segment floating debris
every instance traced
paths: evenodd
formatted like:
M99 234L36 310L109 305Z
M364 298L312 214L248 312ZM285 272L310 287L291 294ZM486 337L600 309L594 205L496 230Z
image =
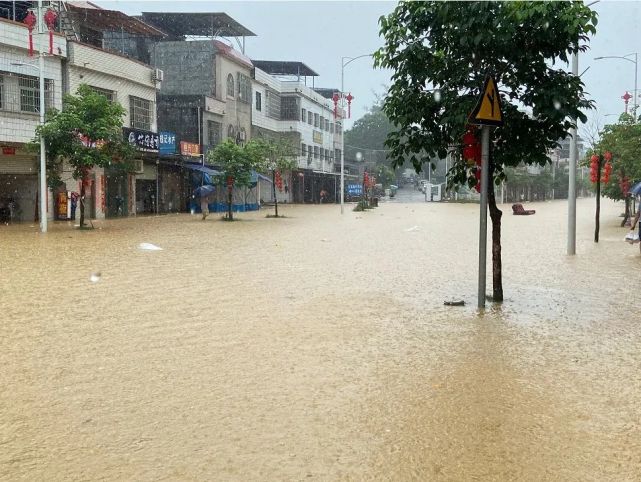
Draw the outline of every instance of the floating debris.
M150 243L140 243L138 247L138 248L142 250L146 250L155 251L162 250L162 248Z
M452 300L448 301L445 301L444 304L446 306L463 306L465 305L465 301L463 300Z
M410 232L419 231L419 226L413 226L413 227L405 229L405 232Z
M96 273L92 273L89 278L91 282L95 283L101 280L101 273L99 272Z

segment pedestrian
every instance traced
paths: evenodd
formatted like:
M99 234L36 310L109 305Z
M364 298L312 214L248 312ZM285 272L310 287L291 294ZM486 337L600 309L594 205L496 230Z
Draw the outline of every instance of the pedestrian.
M201 204L202 220L205 220L209 213L209 206L208 208L209 202L209 198L206 196L201 198Z
M328 194L326 190L324 189L323 188L320 192L320 203L326 203L327 201Z
M641 211L641 205L640 205L633 220L631 226L631 231L634 231L637 224L638 222L639 224L639 237L641 240L641 223L639 223ZM639 243L640 247L640 251L641 249L641 242Z
M72 192L71 195L71 220L75 220L75 214L77 206L79 195L77 192Z

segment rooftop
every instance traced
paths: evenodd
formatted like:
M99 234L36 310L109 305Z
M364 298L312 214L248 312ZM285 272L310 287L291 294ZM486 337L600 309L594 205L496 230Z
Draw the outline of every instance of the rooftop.
M67 4L69 13L73 16L76 21L95 30L104 31L125 31L132 34L157 38L166 37L166 34L154 27L134 17L129 16L119 11L96 8L83 8L70 3Z
M318 74L305 64L299 61L279 61L257 60L252 60L254 66L267 73L273 75L285 75L308 76L318 76Z
M230 37L255 36L255 34L225 13L216 13L152 12L142 12L142 21L146 23L154 26L173 37L195 36L198 37Z

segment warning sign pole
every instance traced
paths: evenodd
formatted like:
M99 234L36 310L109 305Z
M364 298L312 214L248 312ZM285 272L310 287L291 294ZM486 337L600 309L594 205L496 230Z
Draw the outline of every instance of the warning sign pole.
M481 309L485 308L486 288L486 265L487 243L487 208L488 194L489 172L489 154L490 126L484 124L482 128L481 149L481 182L480 205L480 220L479 243L479 263L478 286L478 308Z

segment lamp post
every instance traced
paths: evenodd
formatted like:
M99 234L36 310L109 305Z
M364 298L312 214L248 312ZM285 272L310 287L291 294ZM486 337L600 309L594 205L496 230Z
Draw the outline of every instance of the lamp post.
M341 183L340 181L341 189L340 198L341 210L341 214L344 214L344 160L345 156L344 147L344 118L341 112L341 177ZM345 104L344 85L344 73L345 67L355 60L366 57L372 57L374 54L364 54L356 57L341 57L341 90L340 94L341 104L341 111L344 111Z
M635 68L634 93L633 97L634 99L633 116L634 114L634 122L637 123L637 110L638 102L637 98L638 92L637 88L638 70L638 53L634 52L623 56L603 56L595 57L594 60L611 59L620 59L628 61L634 64ZM627 58L631 56L634 55L634 60Z

